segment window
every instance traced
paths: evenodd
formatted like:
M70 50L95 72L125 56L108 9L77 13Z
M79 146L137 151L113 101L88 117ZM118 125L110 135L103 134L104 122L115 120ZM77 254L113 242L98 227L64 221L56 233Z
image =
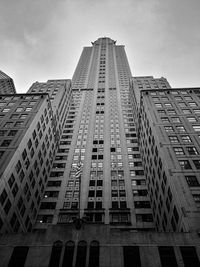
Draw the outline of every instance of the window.
M136 214L136 221L139 222L153 222L153 219L152 214Z
M180 163L181 168L187 170L187 169L191 169L191 166L188 160L179 160L179 165Z
M195 109L193 110L195 114L200 114L200 109Z
M199 132L200 130L200 125L192 125L193 129L195 132Z
M60 258L62 250L62 243L61 241L58 241L54 242L51 253L51 255L48 267L59 267Z
M28 246L19 246L15 247L12 253L9 263L8 262L8 267L24 266L28 252L29 248Z
M15 167L15 168L17 172L18 174L22 166L20 161L18 161Z
M182 109L182 112L185 114L191 114L191 110L189 109Z
M196 169L200 170L200 160L193 160L194 166L195 164Z
M189 102L189 104L188 102L189 106L193 107L197 107L197 106L196 102Z
M177 137L178 136L169 136L169 139L171 143L179 143L179 141Z
M184 127L185 126L176 126L177 131L180 132L185 132L186 131Z
M77 254L75 267L85 267L86 265L86 261L87 247L87 243L84 241L79 241L77 249Z
M185 176L187 182L189 187L197 187L195 186L199 187L199 183L196 176L192 175L188 176Z
M162 122L165 123L169 123L170 122L168 117L161 117Z
M97 241L92 241L90 244L89 260L89 267L99 267L99 252L100 254L99 242Z
M69 241L66 243L65 250L63 260L63 265L61 266L65 266L72 267L73 262L74 250L75 245L73 241Z
M2 206L4 205L5 201L6 200L8 195L5 189L4 189L1 194L0 197L0 202Z
M9 179L8 182L10 189L12 187L15 181L15 178L13 174L12 174Z
M160 103L155 103L156 108L161 108L162 106L162 104Z
M5 108L1 111L5 113L10 111L10 108Z
M175 147L173 148L176 155L184 155L184 151L183 148L179 147Z
M1 145L1 147L8 147L12 141L13 140L4 140Z
M24 110L27 111L31 111L32 109L32 107L28 107Z
M190 136L188 135L182 135L181 138L183 142L187 143L191 143L192 142Z
M22 107L18 107L15 111L16 112L22 112L23 110L23 108Z
M173 123L177 123L181 122L179 117L172 117L171 119Z
M181 107L186 107L186 103L182 102L180 102L177 104Z
M170 103L165 103L165 105L164 103L165 107L169 108L167 107L172 107L172 104Z
M7 131L3 130L0 130L0 135L1 137L5 136Z
M194 201L197 203L200 203L200 194L193 194Z
M188 121L194 123L192 122L197 122L197 119L194 117L187 117Z
M9 131L8 136L15 136L16 135L18 131L16 130L10 130L10 133Z
M160 246L159 248L158 246L158 249L160 257L162 267L178 267L174 251L173 247Z
M139 248L138 246L125 246L123 247L124 263L124 267L132 267L134 262L134 267L141 267L141 262Z
M174 132L173 127L171 126L164 126L166 132Z
M176 113L177 112L173 109L168 109L170 110L167 110L169 115L175 115Z
M198 152L196 148L194 147L186 147L187 151L188 151L189 155L198 155Z
M183 247L180 247L181 254L183 259L184 265L186 267L196 267L200 266L200 264L196 251L195 247L191 246L189 247L185 246L181 246Z

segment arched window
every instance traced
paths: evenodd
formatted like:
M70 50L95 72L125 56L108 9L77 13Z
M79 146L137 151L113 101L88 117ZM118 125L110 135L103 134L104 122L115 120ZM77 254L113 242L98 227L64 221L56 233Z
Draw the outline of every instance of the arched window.
M86 262L87 248L87 242L85 241L79 241L77 250L76 263L75 267L84 267L86 266Z
M62 267L72 267L73 263L74 249L75 245L74 241L69 241L67 242L66 242L64 255Z
M53 243L52 252L51 250L51 255L49 263L49 267L59 267L61 253L63 244L62 241L56 241Z
M91 242L90 245L89 260L89 267L99 267L99 242L95 240Z

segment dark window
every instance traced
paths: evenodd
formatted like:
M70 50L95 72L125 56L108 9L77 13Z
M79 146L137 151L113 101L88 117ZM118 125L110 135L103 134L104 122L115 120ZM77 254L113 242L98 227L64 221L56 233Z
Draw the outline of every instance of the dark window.
M193 160L194 166L195 164L196 169L200 170L200 160Z
M42 202L40 208L41 209L55 209L56 205L56 202Z
M88 209L94 209L94 202L88 202Z
M3 222L1 218L0 219L0 230L2 228L3 224Z
M189 187L194 187L199 186L199 183L196 177L197 176L192 175L190 176L185 176L187 182Z
M160 246L162 247L158 247L161 263L162 267L178 267L174 251L173 247L165 246Z
M123 247L124 263L124 267L133 267L131 266L137 267L141 267L141 262L140 258L139 247L137 246L125 246Z
M72 267L73 263L74 249L75 246L73 241L68 241L66 244L65 249L63 261L62 267Z
M7 197L8 196L6 190L4 189L0 196L0 202L3 207L3 203L4 204Z
M118 201L113 201L112 204L112 208L114 209L118 209L119 206Z
M86 259L87 247L87 243L84 241L80 241L78 244L77 252L76 263L75 267L85 267L86 265Z
M92 241L90 245L89 260L89 267L99 267L99 242L97 241Z
M19 247L15 247L11 256L9 263L8 262L8 267L23 267L25 263L27 255L29 248L30 247L22 246L17 246Z
M103 181L101 180L97 180L97 186L102 186L103 185Z
M102 209L102 202L96 202L96 209Z
M55 242L54 242L51 253L50 261L48 266L51 267L59 267L60 258L62 249L62 243L61 241L57 241Z
M185 267L198 267L200 266L200 262L197 255L195 247L180 247L180 249L182 256Z

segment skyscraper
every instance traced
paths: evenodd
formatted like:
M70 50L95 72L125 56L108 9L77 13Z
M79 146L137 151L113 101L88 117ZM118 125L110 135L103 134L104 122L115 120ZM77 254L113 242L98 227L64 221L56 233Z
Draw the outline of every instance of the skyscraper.
M26 95L20 95L16 103L10 105L18 95L6 96L2 94L0 105L4 120L3 127L7 124L14 128L13 119L19 119L18 108L22 108L21 115L32 116L33 123L22 122L21 126L26 125L16 147L10 147L11 141L6 148L2 144L8 141L9 131L1 135L0 154L6 169L3 173L0 195L2 218L0 225L2 233L8 232L33 231L26 235L6 235L1 238L1 242L7 245L5 249L0 246L0 254L4 266L15 266L17 260L23 266L78 266L130 267L134 261L135 266L181 266L186 265L199 266L200 180L199 172L200 160L200 116L199 88L188 88L172 89L165 78L153 78L152 76L132 77L124 47L112 39L105 37L92 42L92 46L84 48L71 82L67 80L50 80L45 83L34 82ZM14 182L18 185L19 190L14 190ZM4 156L9 151L11 155L9 159ZM33 105L33 110L25 109ZM6 209L8 200L10 208Z

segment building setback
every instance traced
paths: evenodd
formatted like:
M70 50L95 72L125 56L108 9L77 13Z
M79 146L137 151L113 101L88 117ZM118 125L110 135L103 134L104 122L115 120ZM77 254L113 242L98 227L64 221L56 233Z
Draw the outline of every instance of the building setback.
M45 83L35 82L25 95L2 95L0 101L2 128L0 132L1 177L0 196L1 219L0 256L2 260L2 266L33 266L110 267L149 266L199 266L200 248L200 155L200 104L199 100L200 88L172 88L164 77L154 79L152 76L132 77L125 51L123 45L116 45L116 41L105 37L92 42L92 47L84 47L72 80L50 80ZM21 125L13 140L9 139L10 131L14 131L16 122ZM8 200L11 206L7 212ZM19 120L24 115L26 120Z

